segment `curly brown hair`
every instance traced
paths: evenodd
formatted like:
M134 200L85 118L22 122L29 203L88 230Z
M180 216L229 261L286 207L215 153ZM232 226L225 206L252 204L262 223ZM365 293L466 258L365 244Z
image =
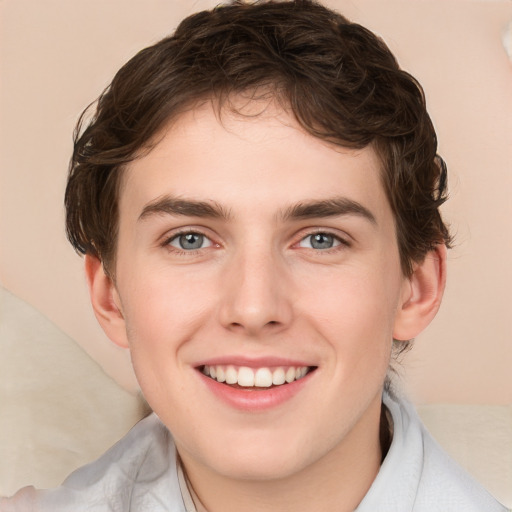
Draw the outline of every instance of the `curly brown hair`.
M446 166L438 155L436 135L426 108L423 89L411 75L400 69L395 58L382 40L365 28L311 0L271 1L248 3L239 1L195 14L183 20L173 35L141 51L122 67L98 100L95 113L85 129L83 113L77 126L65 198L67 236L77 251L99 257L108 273L114 276L118 213L118 195L123 166L149 149L154 138L166 123L203 101L214 101L220 112L232 94L256 94L263 91L289 109L303 128L311 135L347 148L363 148L372 144L381 160L383 184L395 218L402 269L405 275L411 275L413 262L419 262L438 244L450 245L450 236L438 209L446 199Z

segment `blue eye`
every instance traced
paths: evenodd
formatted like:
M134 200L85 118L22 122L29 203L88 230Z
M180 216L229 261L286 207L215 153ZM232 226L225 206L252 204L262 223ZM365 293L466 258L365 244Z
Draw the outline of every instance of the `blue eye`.
M183 233L175 236L169 241L169 245L176 248L187 251L202 249L211 246L212 242L205 236L199 233L193 232Z
M322 250L330 249L341 244L340 239L331 234L327 233L318 232L310 235L304 238L299 242L299 246L313 249Z

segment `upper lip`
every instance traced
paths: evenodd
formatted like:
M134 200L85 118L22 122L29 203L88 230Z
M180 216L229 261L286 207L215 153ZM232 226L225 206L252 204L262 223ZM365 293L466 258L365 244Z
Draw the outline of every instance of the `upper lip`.
M194 364L195 367L201 367L205 365L212 366L226 366L231 365L236 366L253 368L272 367L307 367L316 366L310 361L306 361L302 359L297 359L282 357L271 356L250 358L244 355L232 355L228 356L222 356L214 357L202 360Z

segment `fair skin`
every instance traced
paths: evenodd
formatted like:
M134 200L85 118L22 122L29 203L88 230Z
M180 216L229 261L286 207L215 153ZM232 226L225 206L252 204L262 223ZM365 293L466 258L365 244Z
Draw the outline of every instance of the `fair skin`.
M380 467L379 423L383 382L389 365L393 337L406 340L416 336L431 320L438 309L444 285L444 246L429 254L410 278L402 275L393 216L380 181L380 163L372 147L356 151L335 147L305 133L287 113L274 105L246 105L244 109L258 108L259 115L249 118L224 112L221 123L208 103L182 115L162 133L154 149L126 167L120 194L120 220L114 281L107 276L97 258L87 256L86 266L93 307L102 326L113 342L129 349L139 383L151 407L171 431L198 501L198 509L213 512L230 510L267 511L353 510L368 490ZM239 385L220 382L230 370ZM282 383L283 375L295 375L299 380ZM250 385L254 374L260 386Z

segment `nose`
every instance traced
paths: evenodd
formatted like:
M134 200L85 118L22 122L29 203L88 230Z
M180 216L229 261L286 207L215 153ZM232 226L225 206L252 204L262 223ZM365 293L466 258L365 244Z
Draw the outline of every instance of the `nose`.
M256 337L264 333L279 332L287 327L291 321L293 313L292 306L293 295L292 288L285 266L271 251L253 251L246 252L234 256L223 275L221 294L222 298L219 313L221 325L232 331L242 332L247 335Z

